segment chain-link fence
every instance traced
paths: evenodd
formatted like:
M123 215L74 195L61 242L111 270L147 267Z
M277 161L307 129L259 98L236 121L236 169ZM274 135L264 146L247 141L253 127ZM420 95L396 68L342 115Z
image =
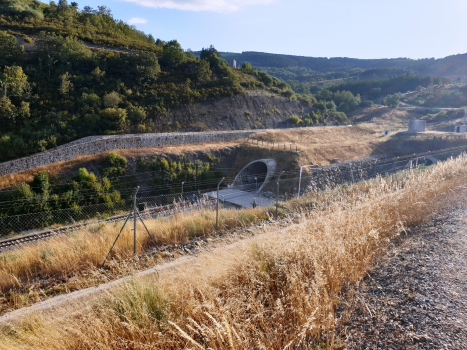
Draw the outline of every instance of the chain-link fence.
M63 230L64 226L72 226L69 229L85 226L88 221L118 221L126 217L129 211L133 208L134 200L130 198L126 200L121 200L116 202L104 203L86 206L78 206L70 208L25 214L19 215L0 217L0 236L36 231L46 228ZM149 215L153 217L171 215L176 212L195 210L208 209L212 207L212 200L198 192L192 191L180 193L146 197L138 197L136 201L137 207L141 214Z
M236 192L220 196L220 202L225 205L235 202L238 197L251 195L244 206L251 207L254 201L259 205L273 205L276 200L286 200L309 192L325 190L346 183L353 183L383 175L390 174L413 168L422 169L435 163L459 155L467 150L467 146L394 158L382 157L371 157L319 167L311 166L304 166L300 171L296 170L287 171L282 174L278 189L277 182L279 173L273 174L269 181L263 188L261 193L257 193L256 186L249 185L242 187L236 187ZM134 201L131 196L121 201L84 206L19 215L0 217L0 236L40 231L46 229L62 232L80 228L89 224L101 221L112 222L124 220L133 207ZM184 192L154 196L143 196L137 197L136 206L144 218L153 218L170 215L179 212L188 212L196 210L214 210L216 199L216 187L209 190ZM211 185L218 181L221 179L213 179ZM224 182L223 189L228 186ZM279 189L279 198L276 197Z
M451 157L456 157L467 151L467 146L464 146L437 151L391 158L387 157L371 157L364 159L339 163L321 167L307 166L302 168L301 180L299 180L300 195L313 191L319 191L334 187L341 184L348 183L353 183L373 178L379 175L383 176L411 169L417 169L421 170L438 162L443 161ZM298 196L298 188L296 194Z

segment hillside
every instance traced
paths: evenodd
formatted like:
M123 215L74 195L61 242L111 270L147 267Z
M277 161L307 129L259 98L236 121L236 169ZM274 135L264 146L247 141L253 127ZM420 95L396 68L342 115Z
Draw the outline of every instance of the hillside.
M448 78L454 81L467 79L467 54L454 55L439 59L421 59L415 60L406 58L386 59L359 59L343 57L311 57L264 53L260 52L245 52L239 53L221 52L222 56L230 63L235 59L240 66L245 62L249 62L254 68L288 82L296 92L301 93L309 89L313 92L322 87L327 87L344 83L366 80L375 80L386 79L409 74Z
M47 150L83 137L114 134L280 127L288 124L305 125L334 125L348 122L346 114L382 103L389 94L446 86L449 81L442 75L462 74L464 56L439 60L383 59L365 60L345 58L318 58L248 52L240 54L220 53L212 46L199 52L185 51L176 40L163 42L113 18L109 8L100 5L96 11L89 7L79 10L76 3L68 4L66 0L47 5L34 0L5 0L0 5L0 86L3 92L0 102L0 148L0 162ZM116 50L96 50L95 45L108 45ZM230 66L234 58L242 67L236 70ZM457 105L463 105L464 97L456 100ZM453 86L451 97L458 87Z
M162 52L161 41L157 42L151 34L147 35L122 21L114 19L110 9L106 6L100 6L96 9L86 6L80 12L76 1L68 4L67 0L51 1L49 5L36 0L5 0L0 2L0 29L19 31L28 34L44 32L76 37L82 40L96 44L104 44L117 47L155 52Z
M241 70L231 68L212 45L201 52L198 58L189 50L185 52L176 40L165 42L157 40L112 17L110 9L102 5L95 10L87 6L80 12L76 3L69 4L64 0L49 5L33 0L7 0L0 3L0 86L3 92L0 102L0 148L0 162L13 159L49 149L86 136L215 129L249 128L263 125L262 119L275 114L274 125L282 123L294 114L286 111L294 110L296 97L287 84L265 73L254 71L251 66ZM257 99L267 93L276 96L282 108L257 104L253 112L238 102L228 113L220 104L219 108L211 107L201 115L193 112L200 103L234 97L253 91ZM304 101L307 112L299 117L309 117L313 124L321 124L346 122L347 118L334 109L315 107L311 101ZM104 45L109 49L97 50L96 44ZM218 121L228 116L233 118L228 121ZM247 101L252 95L246 95L242 100Z

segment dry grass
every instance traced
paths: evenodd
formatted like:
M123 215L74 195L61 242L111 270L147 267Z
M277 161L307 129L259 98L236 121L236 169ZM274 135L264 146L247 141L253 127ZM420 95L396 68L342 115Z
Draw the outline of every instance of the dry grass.
M321 200L328 204L301 223L279 231L272 231L243 242L225 250L203 254L195 263L191 262L154 280L135 281L125 285L93 306L75 311L75 315L59 319L32 319L14 327L7 327L0 336L0 349L149 349L309 349L324 338L331 339L335 321L334 312L342 289L359 281L371 267L376 256L384 249L391 237L404 232L404 228L419 224L445 201L449 201L449 193L467 182L467 156L436 165L424 172L410 172L401 176L375 180L322 195Z
M383 130L388 127L374 123L367 123L347 127L315 128L308 128L281 130L273 130L251 136L255 140L259 140L258 148L268 148L272 146L265 144L261 145L261 140L275 142L275 148L278 148L277 143L281 144L278 149L282 149L285 143L287 151L291 144L294 151L296 145L299 151L298 160L300 165L313 163L320 165L330 164L333 159L337 157L340 161L363 158L372 155L398 156L437 150L465 145L467 144L467 135L429 131L425 133L411 134L400 132L408 129L392 129L392 134L388 136L383 136Z
M22 182L32 182L34 174L39 171L46 170L50 177L69 177L74 174L81 167L98 166L109 152L103 152L95 155L81 156L69 161L59 162L49 165L35 168L3 176L0 176L0 189L11 187ZM199 152L208 152L238 146L242 141L234 141L232 142L227 142L169 146L151 148L124 150L118 150L119 154L126 157L132 157L153 156L162 155L168 153L176 155Z
M84 231L79 231L67 236L60 236L10 251L0 253L0 292L5 293L13 287L19 287L38 277L45 278L65 278L73 275L82 270L100 266L123 224L119 222L110 224L96 224L92 227ZM208 236L213 234L215 230L215 211L202 211L194 214L177 214L171 217L147 220L145 224L157 244L179 243L184 242L195 236ZM233 227L243 225L247 225L260 219L267 218L265 210L260 208L246 210L232 210L224 209L219 212L219 227ZM132 223L125 227L112 253L112 257L118 261L133 255L133 236ZM137 254L142 253L145 249L153 244L142 225L138 222L137 229Z
M362 124L350 127L314 128L309 128L282 130L274 130L262 133L252 136L252 138L260 140L297 145L300 152L300 164L308 164L312 161L316 164L325 165L330 163L334 157L342 160L346 160L360 158L368 156L374 152L381 143L389 139L389 136L382 136L383 128L372 124Z

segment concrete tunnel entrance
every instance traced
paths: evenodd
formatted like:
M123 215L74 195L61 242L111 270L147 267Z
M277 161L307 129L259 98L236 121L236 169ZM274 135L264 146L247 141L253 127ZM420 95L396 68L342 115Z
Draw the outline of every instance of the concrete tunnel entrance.
M219 190L219 195L222 202L226 202L239 207L252 207L253 200L260 206L268 206L274 202L269 199L258 196L264 186L269 180L276 170L276 161L273 159L260 159L247 164L238 174L230 185L228 189ZM212 192L209 196L216 199L216 193Z
M246 191L258 193L260 192L263 186L264 186L275 171L276 167L276 163L274 159L260 159L252 162L245 166L238 174L232 183L230 188Z

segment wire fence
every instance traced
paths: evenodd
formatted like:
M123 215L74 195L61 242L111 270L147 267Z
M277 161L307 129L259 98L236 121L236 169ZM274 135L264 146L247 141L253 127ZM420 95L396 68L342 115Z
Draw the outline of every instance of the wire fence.
M118 221L125 217L129 211L134 207L133 199L128 199L115 202L103 203L86 206L78 206L70 208L40 212L10 216L0 217L0 236L9 235L48 228L55 229L70 225L77 227L85 226L87 221ZM180 193L137 198L137 207L140 212L155 217L169 215L174 212L205 208L210 208L212 200L205 197L194 191Z
M456 157L467 151L467 146L463 146L437 151L391 158L387 157L374 157L353 161L344 162L322 167L309 166L303 170L300 186L300 195L310 192L320 191L346 183L353 183L374 178L379 175L384 176L412 169L417 169L421 170L438 162L446 160L451 157ZM298 189L296 194L298 196Z
M237 199L243 196L249 201L245 206L253 206L252 202L257 200L258 205L274 205L275 200L284 200L303 195L307 193L320 191L347 183L353 183L373 178L379 175L393 174L402 171L416 168L421 169L439 161L458 156L467 150L467 146L463 146L439 151L393 158L375 157L345 162L319 167L309 166L303 167L302 172L295 170L284 172L277 187L277 181L279 173L272 174L270 181L263 186L261 193L258 193L258 185L254 183L236 184L234 192L220 196L221 204L235 203ZM45 229L63 232L82 228L88 224L102 221L107 222L115 222L124 220L134 205L132 196L120 201L83 206L18 215L0 217L0 236L8 236L13 234L38 232ZM210 183L211 188L200 191L189 191L163 195L151 196L145 196L143 190L141 196L136 199L137 207L143 217L148 218L155 218L181 212L189 212L201 210L214 210L216 201L216 186L219 179L212 179ZM221 188L225 190L230 185L224 184ZM252 177L258 177L265 174L259 174Z

